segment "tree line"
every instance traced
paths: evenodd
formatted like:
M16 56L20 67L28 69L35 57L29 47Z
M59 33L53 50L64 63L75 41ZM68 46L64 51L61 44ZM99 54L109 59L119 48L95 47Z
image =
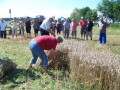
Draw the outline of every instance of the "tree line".
M86 18L86 19L90 19L89 18L95 21L96 20L98 19L97 15L97 11L101 11L99 12L104 13L102 14L106 17L108 17L114 20L120 20L120 0L102 0L101 3L99 3L96 9L91 9L88 7L84 7L80 9L77 8L73 9L73 11L70 16L70 18L76 18L77 21L80 20L80 19L82 16Z

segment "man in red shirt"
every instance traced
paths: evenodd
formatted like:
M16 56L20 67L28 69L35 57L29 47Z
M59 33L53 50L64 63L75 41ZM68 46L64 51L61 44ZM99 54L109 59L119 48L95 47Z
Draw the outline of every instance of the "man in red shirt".
M84 40L85 38L86 30L85 32L86 28L87 22L84 17L81 17L81 21L80 19L79 24L81 27L81 32L80 30L81 34L81 39L83 39L83 34L84 36Z
M55 36L57 37L45 35L43 36L39 36L30 41L29 46L30 49L32 53L32 60L31 58L29 68L32 68L32 64L35 64L36 62L38 57L42 60L42 64L44 68L44 70L47 74L48 70L47 71L48 62L47 56L44 51L44 50L48 50L51 52L49 52L52 56L54 61L55 59L55 50L58 43L62 43L63 42L63 38L60 36Z

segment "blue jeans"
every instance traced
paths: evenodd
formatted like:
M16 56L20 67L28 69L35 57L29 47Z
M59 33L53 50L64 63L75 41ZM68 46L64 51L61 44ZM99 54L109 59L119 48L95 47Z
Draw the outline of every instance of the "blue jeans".
M64 35L65 38L68 38L69 36L69 29L65 28Z
M76 30L72 30L72 37L74 38L75 37L76 39Z
M29 44L29 47L32 53L32 57L30 63L31 64L35 64L37 60L38 56L42 61L42 65L44 66L47 66L48 64L48 60L46 55L44 51L45 50L42 50L38 44L35 42L37 41L31 40Z
M99 40L100 44L106 44L106 33L100 33L99 36Z

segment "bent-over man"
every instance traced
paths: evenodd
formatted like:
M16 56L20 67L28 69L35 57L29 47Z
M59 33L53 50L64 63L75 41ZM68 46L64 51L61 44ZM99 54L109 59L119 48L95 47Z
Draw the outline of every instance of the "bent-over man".
M48 60L47 56L44 51L44 50L48 50L50 54L51 54L53 58L53 63L55 60L55 50L58 43L62 43L63 42L63 38L60 36L55 36L57 37L46 35L42 35L44 36L39 36L30 41L29 46L30 49L32 54L32 59L31 57L29 68L32 68L32 65L36 63L38 57L41 59L43 68L44 68L44 70L47 74L48 70L47 68L48 64Z

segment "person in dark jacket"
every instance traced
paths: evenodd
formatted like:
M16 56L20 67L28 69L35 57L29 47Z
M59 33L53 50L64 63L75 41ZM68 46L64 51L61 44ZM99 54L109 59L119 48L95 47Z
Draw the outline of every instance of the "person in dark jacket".
M92 33L93 23L91 19L89 19L87 23L86 32L86 39L87 41L89 36L92 41Z
M59 18L57 21L56 30L57 28L57 35L60 35L61 33L62 24Z
M27 37L31 37L31 22L30 17L27 17L27 19L25 23L26 27Z

